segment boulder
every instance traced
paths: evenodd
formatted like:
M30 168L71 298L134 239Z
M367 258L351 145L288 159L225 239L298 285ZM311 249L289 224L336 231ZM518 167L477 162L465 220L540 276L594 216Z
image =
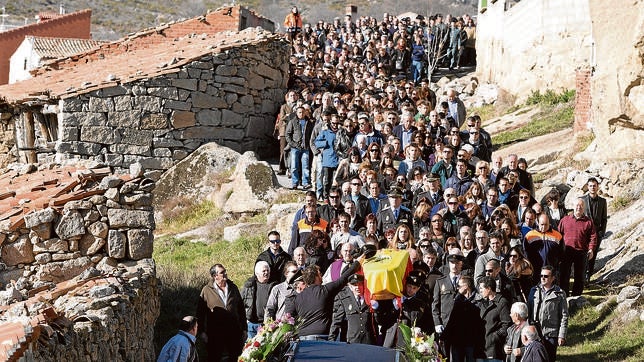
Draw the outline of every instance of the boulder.
M617 302L620 303L626 300L636 300L641 296L641 292L639 287L635 286L627 286L620 291L617 297Z
M231 242L235 241L244 236L252 236L257 235L263 228L267 228L265 224L255 223L240 223L233 226L225 227L223 233L223 239L227 241Z
M234 168L241 154L212 142L203 145L172 167L162 175L156 185L153 204L161 220L163 216L160 212L166 202L174 198L181 197L198 200L203 200L206 196L218 190L221 178Z
M237 163L229 185L233 185L232 192L223 207L224 212L236 214L247 213L256 213L264 211L270 207L270 202L274 199L275 193L275 189L279 184L276 176L270 165L264 161L258 161L253 151L248 151L241 156Z

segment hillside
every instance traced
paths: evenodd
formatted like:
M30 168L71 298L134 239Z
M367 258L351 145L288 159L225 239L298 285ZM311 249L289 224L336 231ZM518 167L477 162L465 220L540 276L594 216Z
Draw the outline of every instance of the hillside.
M98 40L113 40L133 32L160 24L203 14L209 9L215 9L231 2L227 1L197 0L181 1L179 7L177 1L161 0L152 2L132 0L102 0L96 1L80 0L64 4L66 13L88 8L92 8L92 36ZM398 14L410 11L422 14L431 14L439 12L460 15L467 13L472 14L476 13L475 1L466 1L469 5L460 0L434 0L431 5L409 0L393 2L378 0L374 1L358 0L352 3L358 6L359 15L370 15L381 19L383 12ZM25 0L20 2L8 2L4 5L6 17L4 22L9 26L16 26L35 21L34 16L40 12L58 12L60 2L49 0ZM297 2L306 21L316 21L322 19L330 20L343 14L346 2L334 0L321 2L305 0ZM252 0L235 2L255 10L280 25L285 15L292 2L275 0L269 1Z

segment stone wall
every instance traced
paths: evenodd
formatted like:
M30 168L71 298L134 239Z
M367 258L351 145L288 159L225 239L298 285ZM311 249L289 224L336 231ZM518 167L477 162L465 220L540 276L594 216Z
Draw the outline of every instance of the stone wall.
M117 173L128 172L130 165L138 162L149 172L146 176L155 178L204 143L215 142L239 152L253 151L263 156L272 151L272 135L275 116L285 93L288 71L288 48L285 42L267 38L253 43L232 47L226 51L205 56L178 69L150 79L127 83L60 100L58 117L59 137L56 147L56 162L74 158L92 159L113 167ZM40 154L39 162L49 161L52 155Z
M581 65L590 65L592 54L591 21L588 0L576 0L564 1L556 0L522 1L505 11L508 0L499 0L493 3L488 1L487 10L477 17L477 72L481 82L495 83L511 94L518 96L518 101L524 100L532 90L548 90L575 89L575 70Z
M79 171L74 180L68 184L61 184L48 191L47 187L28 187L33 193L16 195L24 205L40 205L46 201L37 192L54 195L42 208L0 221L1 260L0 269L0 281L4 290L0 292L0 309L14 311L0 315L0 323L22 323L31 327L22 342L22 349L36 360L50 361L117 361L152 360L155 352L152 344L154 323L159 313L159 301L154 261L152 260L154 221L151 192L155 186L154 182L139 175L108 176L105 167ZM34 172L34 180L44 180L49 171L47 165ZM28 176L14 176L18 184ZM42 319L33 320L38 313L45 315ZM42 185L52 185L49 181L42 181ZM25 313L33 319L25 321Z

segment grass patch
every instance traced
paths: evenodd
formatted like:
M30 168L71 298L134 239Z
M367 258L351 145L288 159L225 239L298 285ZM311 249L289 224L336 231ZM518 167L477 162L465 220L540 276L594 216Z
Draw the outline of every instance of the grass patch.
M575 89L571 90L565 90L560 93L556 93L555 91L549 89L542 93L538 90L532 92L525 102L526 105L553 105L561 103L567 103L573 101L576 93Z
M479 115L481 118L482 122L484 122L488 120L497 116L497 108L495 105L491 104L487 104L482 106L473 108L467 112L467 114L472 115Z
M210 201L204 201L197 203L189 199L176 199L170 201L164 205L164 209L170 210L166 213L164 210L165 219L157 227L157 233L162 234L170 233L173 234L184 232L206 224L211 220L222 215L222 211L215 207L214 203Z
M502 148L516 142L522 141L531 138L559 131L571 127L573 123L574 107L572 103L544 106L540 112L534 116L533 121L523 126L513 130L502 132L492 136L492 142L497 149Z
M619 210L624 209L630 205L633 201L631 197L623 195L619 195L614 198L613 199L611 203L612 208L616 211Z
M584 131L577 134L576 133L574 148L574 152L576 153L581 152L588 148L588 147L592 142L595 138L595 134L591 131L587 130L589 131Z
M161 280L162 286L160 294L161 304L160 316L155 326L155 348L158 353L166 341L176 333L176 327L180 319L186 315L195 315L197 303L201 289L209 280L209 268L216 263L221 263L226 267L229 277L241 289L245 281L253 272L254 263L258 254L266 248L264 234L255 237L243 238L231 243L219 240L209 244L191 242L187 240L168 237L156 239L153 256L157 265L157 276ZM205 353L200 343L200 355L203 359Z
M569 319L568 339L565 346L558 348L558 360L564 361L644 361L644 322L638 320L628 323L621 323L616 320L617 315L611 307L598 311L591 306L582 309Z

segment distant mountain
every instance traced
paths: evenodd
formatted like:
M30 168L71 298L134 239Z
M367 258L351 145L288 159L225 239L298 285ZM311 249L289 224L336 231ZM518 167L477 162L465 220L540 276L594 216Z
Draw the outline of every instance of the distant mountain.
M64 4L64 11L68 13L88 8L92 9L92 35L95 40L113 40L137 31L164 23L192 17L205 13L209 9L215 9L230 3L241 4L272 20L280 25L293 3L297 4L306 21L330 20L344 14L346 4L351 3L357 6L359 15L369 15L381 19L384 12L395 14L410 12L426 15L438 13L459 15L476 13L477 0L427 0L422 2L410 0L399 0L394 2L386 0L357 0L350 2L338 0L324 0L320 1L308 0L293 1L271 0L228 1L190 0L181 1L161 0L152 1L130 0L77 0L70 2L47 0L6 1L4 21L5 29L35 22L35 16L40 12L60 12L60 2Z

